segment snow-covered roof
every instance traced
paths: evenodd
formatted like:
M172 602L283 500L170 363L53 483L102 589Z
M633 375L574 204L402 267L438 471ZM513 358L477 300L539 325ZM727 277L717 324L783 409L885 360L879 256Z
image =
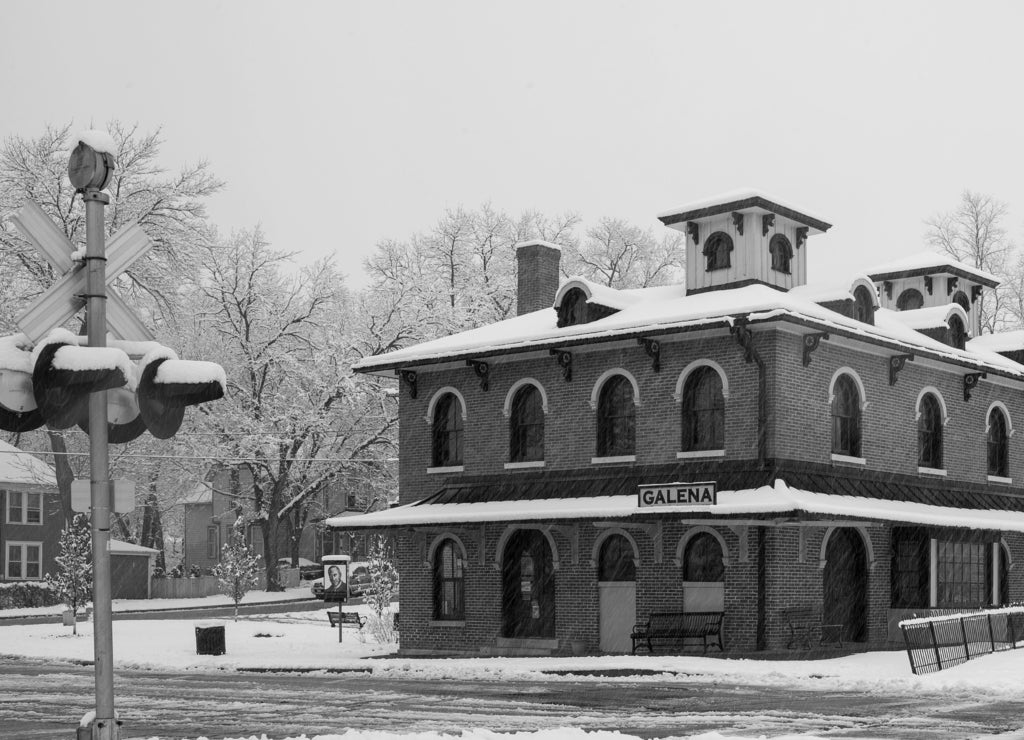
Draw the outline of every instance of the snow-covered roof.
M828 230L832 226L806 209L785 202L758 189L745 187L687 203L657 214L658 218L666 224L676 223L736 211L756 210L768 213L775 213L808 226L814 231L820 233Z
M326 519L327 526L344 529L443 524L566 519L621 518L640 514L665 516L705 514L715 516L804 514L848 517L865 520L892 521L924 525L1024 532L1024 513L999 510L967 509L910 502L828 494L791 488L783 480L776 480L772 486L732 491L718 491L716 505L690 504L659 508L639 508L637 494L532 500L525 507L522 501L492 501L476 503L411 504L354 517Z
M832 278L807 284L796 286L790 289L790 294L816 303L846 300L851 300L855 289L860 286L864 287L872 298L873 303L877 308L879 304L877 291L873 283L866 274L855 274L845 278Z
M973 351L1003 352L1024 350L1024 330L1008 331L982 335L970 340L967 344L967 348Z
M199 483L192 489L181 497L180 502L183 504L201 504L212 503L213 497L212 487L205 483Z
M156 549L122 541L110 539L108 548L109 552L114 553L134 555L153 555L160 552Z
M962 307L954 303L894 312L890 312L891 317L910 328L917 330L940 328L949 326L950 317L954 315L958 316L966 327L969 319Z
M573 276L563 282L556 294L553 305L558 306L568 291L574 288L580 288L586 296L588 301L611 308L620 310L643 301L658 297L671 298L684 297L686 292L685 285L671 285L637 289L618 289L603 285L579 276Z
M52 467L35 457L3 441L0 441L0 485L7 484L21 484L47 486L56 486L56 478Z
M745 317L753 324L764 321L787 320L917 353L951 360L1024 379L1024 366L986 349L958 350L916 331L894 316L895 312L883 309L876 310L874 326L831 310L806 297L812 290L783 292L761 284L740 287L711 291L686 296L675 286L637 291L643 298L604 318L586 323L558 328L556 311L545 309L381 355L365 358L353 366L356 371L382 371L396 368L505 353L549 349L593 342L670 333L674 331L731 326L737 317Z
M996 287L1002 281L993 274L944 255L926 250L877 265L865 271L869 275L876 281L921 275L945 273L971 280L990 287Z

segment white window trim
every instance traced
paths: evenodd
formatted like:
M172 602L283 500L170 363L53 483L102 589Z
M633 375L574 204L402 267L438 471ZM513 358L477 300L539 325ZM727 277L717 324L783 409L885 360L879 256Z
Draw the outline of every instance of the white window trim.
M595 383L592 389L590 399L590 406L593 411L597 412L600 394L604 384L612 377L616 375L621 375L627 378L633 389L633 399L635 408L641 408L641 403L639 385L634 375L624 368L618 367L604 371Z
M725 457L725 449L710 449L708 450L681 451L676 453L676 459L691 459L710 458Z
M998 408L1003 413L1007 426L1007 439L1012 438L1014 434L1014 430L1011 417L1009 411L1003 402L997 400L990 405L985 415L985 432L987 436L991 428L989 421L993 410Z
M537 468L545 467L545 460L536 460L538 461L504 462L504 469L510 470Z
M515 382L510 388L506 396L503 407L503 416L510 419L512 401L519 390L526 385L532 385L537 388L541 396L542 404L542 411L546 416L549 411L547 394L542 384L537 380L531 377L524 377Z
M918 473L924 475L928 475L944 477L947 476L947 470L943 469L938 469L926 467L922 467L918 466Z
M35 541L9 541L4 544L4 566L5 578L9 580L18 580L39 581L43 580L43 564L44 560L43 543ZM30 578L27 574L27 547L36 546L39 548L39 576ZM24 575L15 577L10 574L10 570L9 547L16 546L21 548L21 562Z
M836 370L832 376L829 384L828 395L828 408L831 409L835 399L835 386L840 376L845 375L851 376L857 388L860 395L860 409L862 413L866 410L869 404L866 392L865 387L858 373L849 366L843 366Z
M867 463L866 458L862 457L851 456L833 453L831 455L831 460L838 463L863 466Z
M432 396L428 404L425 417L424 418L427 425L432 427L435 407L441 397L449 392L458 398L461 410L461 417L464 423L467 418L467 405L463 396L459 390L451 386L446 386L437 390Z
M1000 484L1011 485L1013 481L1012 477L1007 477L988 475L986 480L990 483L995 483Z
M31 492L7 489L5 497L6 510L5 515L5 520L7 524L12 524L28 526L42 526L43 522L43 510L44 504L42 492ZM40 517L38 522L28 522L29 496L34 496L38 497L38 509ZM11 498L12 494L18 494L21 498L21 520L15 520L11 519Z
M635 462L636 460L636 454L630 455L611 456L597 457L592 457L591 462L593 464L609 464Z
M935 396L939 404L942 418L941 421L943 427L948 426L949 418L945 401L941 393L933 386L926 386L921 389L915 401L915 423L919 422L922 415L921 406L923 398L927 394L931 394Z
M701 367L706 366L711 368L717 372L721 380L723 400L728 400L729 396L729 389L728 378L723 368L717 363L709 359L700 359L692 362L685 367L677 380L673 396L674 401L678 404L681 404L683 396L683 389L688 378L693 372Z
M457 465L453 466L429 467L425 470L427 474L438 474L459 473L464 472L464 465Z

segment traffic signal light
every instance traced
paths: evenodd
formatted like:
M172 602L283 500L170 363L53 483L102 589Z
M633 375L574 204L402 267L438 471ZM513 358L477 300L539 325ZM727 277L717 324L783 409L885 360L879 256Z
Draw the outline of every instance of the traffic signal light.
M137 398L141 416L150 433L156 438L165 439L174 436L182 423L185 407L219 399L224 395L224 371L219 365L210 362L181 360L162 357L146 364L142 370L137 391Z
M88 401L90 393L124 386L127 382L128 357L122 350L103 347L82 347L59 340L47 343L39 350L32 376L33 393L39 410L50 428L59 430L69 428L88 415Z

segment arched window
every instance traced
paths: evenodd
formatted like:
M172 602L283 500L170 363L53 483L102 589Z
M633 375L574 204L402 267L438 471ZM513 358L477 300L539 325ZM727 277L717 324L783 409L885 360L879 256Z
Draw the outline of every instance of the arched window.
M633 396L633 388L628 378L622 375L613 375L605 383L600 392L598 407L597 434L597 456L602 457L631 455L635 454L635 406Z
M712 450L724 449L724 398L721 378L714 368L707 366L702 366L693 371L686 380L682 396L682 436L681 451Z
M867 288L863 286L858 286L854 292L854 318L861 322L874 325L874 302Z
M834 396L832 406L832 453L856 457L861 457L861 399L856 383L849 375L844 374L837 379L834 386Z
M434 412L432 430L432 462L434 467L444 467L461 465L463 461L462 441L463 433L463 422L459 399L452 393L446 393L438 399Z
M512 401L510 413L510 454L509 458L511 462L539 461L544 459L544 418L542 397L538 388L531 384L525 384L517 391Z
M897 300L897 310L901 311L910 310L914 310L922 308L924 303L923 295L917 290L912 288L903 291L899 296Z
M966 330L962 321L957 315L949 317L950 343L953 348L964 349L966 341Z
M583 290L578 288L572 288L566 292L558 308L558 316L557 327L563 327L586 323L587 317L587 297Z
M999 408L993 407L989 415L987 443L988 461L987 467L989 476L1008 477L1008 438L1006 417Z
M731 252L733 249L733 243L731 237L724 232L714 232L707 239L704 246L703 253L706 258L706 270L711 271L730 267L731 261Z
M793 253L791 244L787 237L782 234L776 233L771 239L769 243L769 250L771 257L771 266L773 270L787 273L791 273L791 260Z
M689 582L719 582L724 580L724 570L723 555L720 543L714 536L707 532L699 532L686 545L683 556L683 580Z
M957 291L953 296L953 301L962 308L969 316L970 312L970 302L966 294L961 291Z
M447 538L435 551L433 567L433 619L438 620L464 620L464 566L461 550L453 540Z
M633 549L627 538L620 534L614 534L607 537L601 547L599 559L599 569L598 580L603 582L612 581L636 581L636 572Z
M934 469L943 469L943 429L942 410L938 400L932 393L927 393L921 398L919 410L920 414L918 427L919 445L919 466Z

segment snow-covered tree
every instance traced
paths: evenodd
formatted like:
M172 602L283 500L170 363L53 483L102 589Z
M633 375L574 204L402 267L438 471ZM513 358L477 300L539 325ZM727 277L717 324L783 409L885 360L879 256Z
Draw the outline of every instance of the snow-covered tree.
M63 529L58 542L58 554L55 559L58 569L56 574L46 573L45 579L50 588L54 590L61 602L77 617L79 608L85 605L91 600L93 583L93 573L90 526L85 514L77 514L71 523ZM77 635L77 619L73 619L73 633Z
M399 575L394 562L394 554L389 541L381 535L375 535L371 538L367 560L367 567L370 579L365 595L365 600L372 610L368 625L371 633L378 642L391 642L395 641L394 624L391 609L391 603L398 587Z
M240 517L232 528L228 543L223 544L220 561L213 569L214 574L218 579L218 584L222 593L228 596L234 602L234 618L237 622L239 604L246 594L258 582L259 558L245 542L243 521Z
M194 300L195 312L192 350L196 355L219 362L228 371L228 397L204 408L202 436L192 443L197 454L213 457L220 468L247 467L252 476L252 490L244 497L249 519L261 531L268 590L280 590L276 565L289 538L295 545L306 521L305 508L336 476L372 475L374 459L393 454L397 412L394 399L386 395L379 381L351 375L351 363L358 358L347 335L350 311L342 277L328 260L296 271L288 254L274 249L258 230L238 234L208 250Z

